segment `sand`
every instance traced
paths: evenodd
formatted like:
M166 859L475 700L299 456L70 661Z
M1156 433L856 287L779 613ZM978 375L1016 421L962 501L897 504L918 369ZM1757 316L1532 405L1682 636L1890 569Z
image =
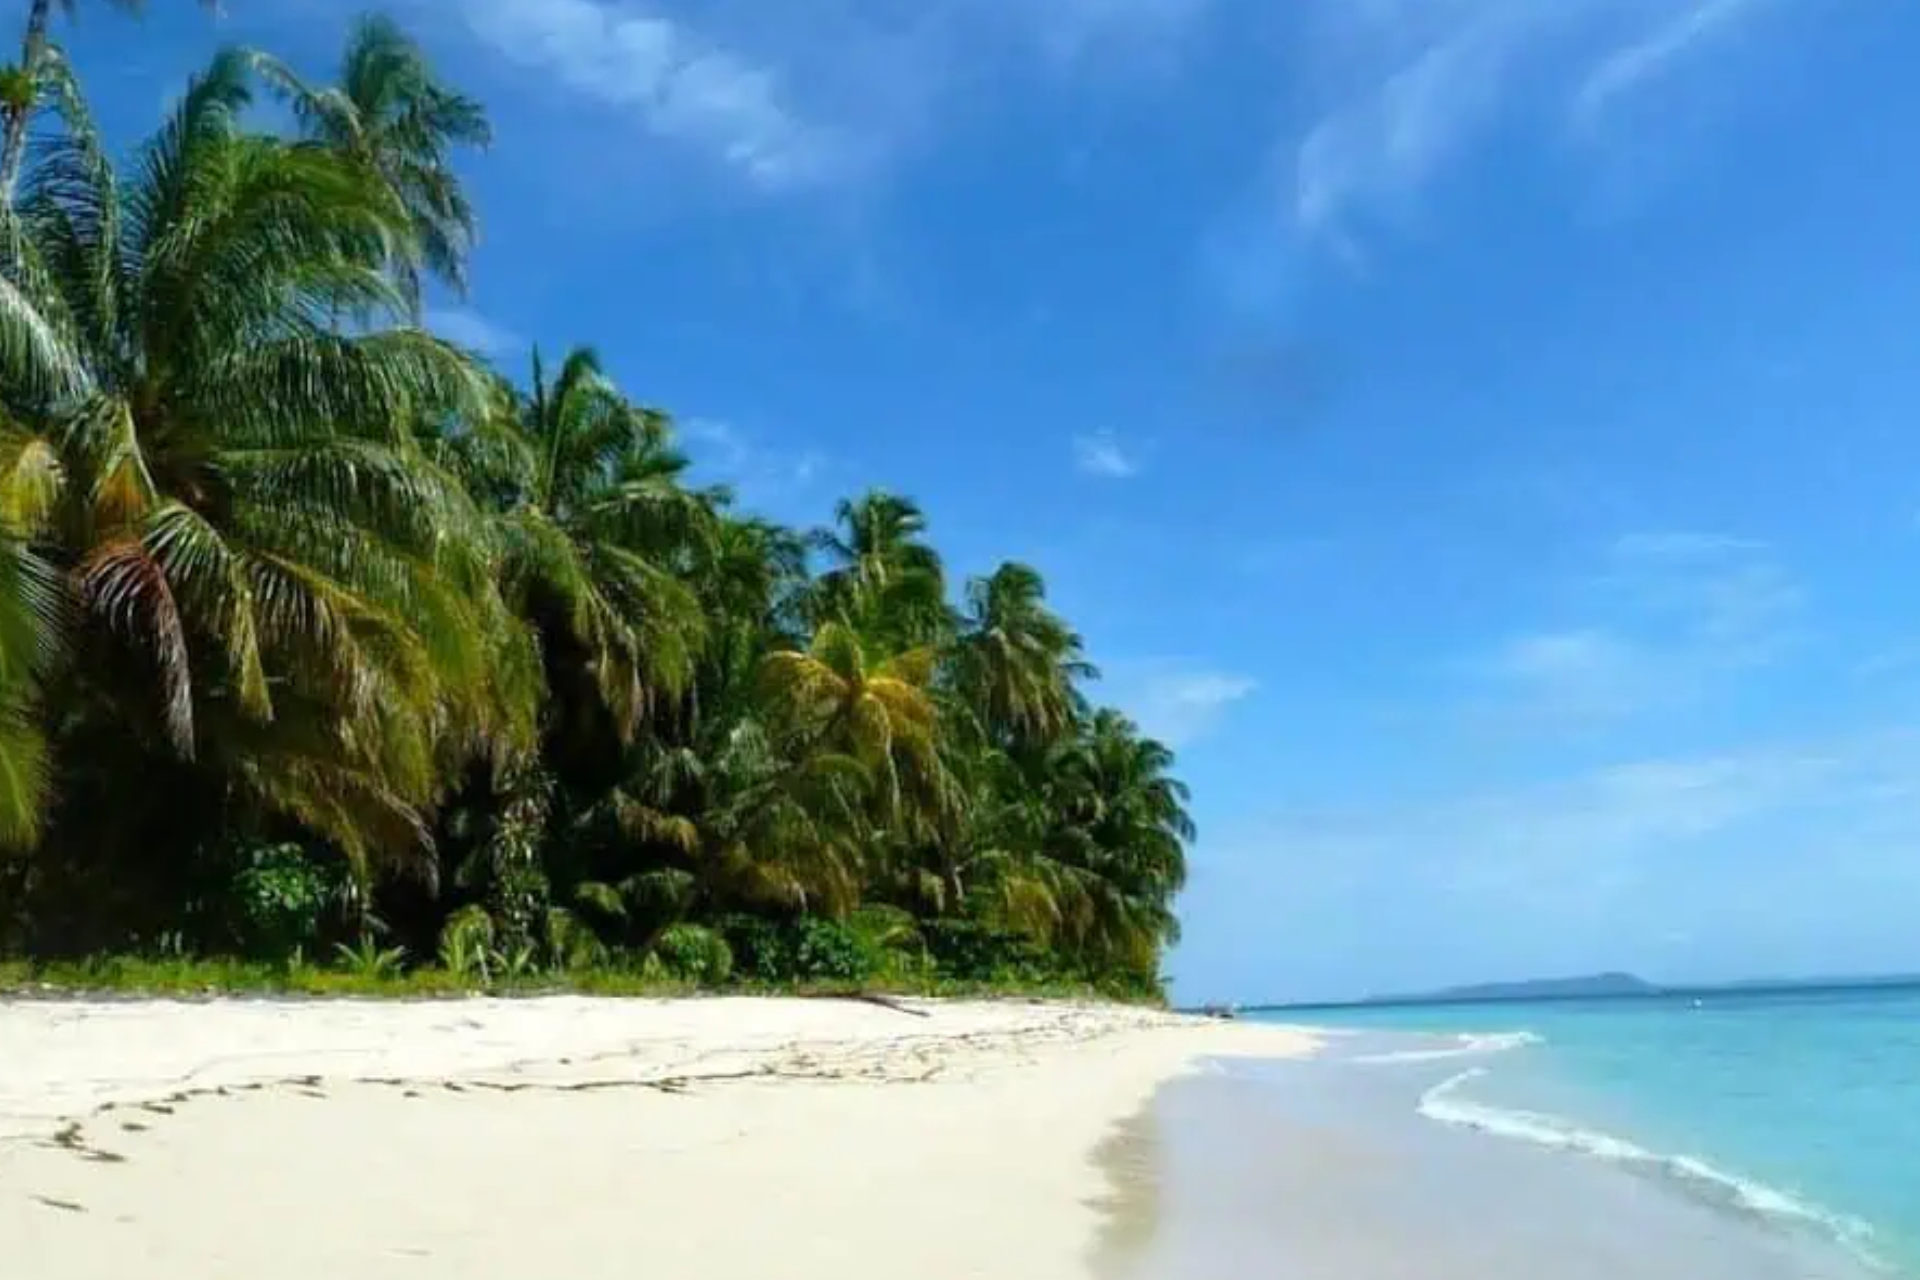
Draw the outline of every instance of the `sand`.
M13 1280L89 1280L129 1274L161 1280L442 1280L535 1275L580 1280L769 1280L774 1277L1056 1280L1093 1274L1110 1186L1095 1151L1168 1080L1215 1056L1283 1057L1312 1051L1310 1033L1105 1007L995 1003L912 1003L924 1018L859 1002L804 1000L612 1001L561 999L402 1004L265 1002L0 1003L0 1272Z

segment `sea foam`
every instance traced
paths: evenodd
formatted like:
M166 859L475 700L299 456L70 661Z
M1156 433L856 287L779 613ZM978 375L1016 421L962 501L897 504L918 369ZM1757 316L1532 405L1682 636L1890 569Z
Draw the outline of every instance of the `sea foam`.
M1544 1043L1537 1034L1522 1031L1490 1034L1464 1034L1453 1037L1454 1042L1445 1046L1403 1050L1358 1056L1350 1061L1364 1065L1392 1065L1438 1061L1502 1053Z
M1810 1230L1837 1243L1868 1264L1881 1268L1885 1265L1872 1248L1872 1227L1857 1219L1829 1211L1778 1188L1733 1174L1693 1155L1658 1153L1627 1139L1543 1113L1494 1106L1459 1096L1466 1085L1489 1074L1485 1067L1467 1068L1424 1092L1417 1108L1424 1117L1444 1124L1602 1160L1634 1172L1665 1179L1684 1192L1722 1208L1774 1226Z

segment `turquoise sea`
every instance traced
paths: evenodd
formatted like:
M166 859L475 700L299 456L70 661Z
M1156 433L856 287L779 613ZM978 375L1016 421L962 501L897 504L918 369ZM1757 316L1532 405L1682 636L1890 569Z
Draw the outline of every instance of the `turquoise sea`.
M1887 1274L1920 1278L1920 988L1837 988L1778 994L1732 994L1272 1013L1252 1016L1370 1032L1421 1033L1340 1037L1329 1051L1353 1067L1416 1085L1405 1094L1427 1122L1563 1152L1567 1158L1646 1178L1762 1230L1819 1235Z

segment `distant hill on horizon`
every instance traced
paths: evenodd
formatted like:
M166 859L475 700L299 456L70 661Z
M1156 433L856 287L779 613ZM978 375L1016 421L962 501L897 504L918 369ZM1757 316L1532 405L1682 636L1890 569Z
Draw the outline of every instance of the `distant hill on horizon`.
M1503 1000L1592 998L1658 994L1666 989L1629 973L1611 972L1593 975L1487 983L1445 988L1424 993L1373 995L1358 1002L1364 1004L1391 1004L1492 1001Z
M1864 990L1880 988L1920 988L1920 973L1803 977L1796 978L1762 977L1711 983L1658 984L1624 971L1598 974L1465 985L1414 993L1378 994L1355 1000L1299 1002L1253 1008L1329 1008L1511 1001L1597 999L1657 996L1709 996L1715 994L1755 994L1829 990Z

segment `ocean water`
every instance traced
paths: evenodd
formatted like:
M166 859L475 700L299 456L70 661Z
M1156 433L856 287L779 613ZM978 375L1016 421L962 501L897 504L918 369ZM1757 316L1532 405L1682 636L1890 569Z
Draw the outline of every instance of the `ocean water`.
M1336 1039L1327 1057L1334 1065L1388 1082L1429 1123L1539 1149L1649 1183L1724 1215L1730 1228L1823 1240L1880 1273L1920 1280L1920 988L1718 995L1594 1001L1552 1001L1256 1015L1376 1033Z

